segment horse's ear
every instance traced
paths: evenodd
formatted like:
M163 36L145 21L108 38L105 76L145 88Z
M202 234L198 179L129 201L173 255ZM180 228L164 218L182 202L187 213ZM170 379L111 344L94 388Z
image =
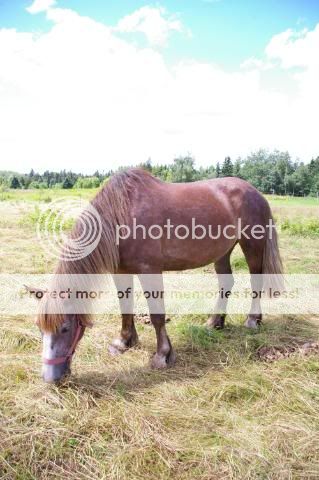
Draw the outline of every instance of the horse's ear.
M37 300L41 300L47 291L47 290L40 289L38 288L32 287L25 285L24 286L26 290L30 295L30 296L34 296Z

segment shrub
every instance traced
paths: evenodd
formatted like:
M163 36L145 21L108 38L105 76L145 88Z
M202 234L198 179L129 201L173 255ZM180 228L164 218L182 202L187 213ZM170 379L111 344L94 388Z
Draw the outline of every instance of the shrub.
M50 232L54 231L61 226L63 231L71 230L76 220L71 218L66 219L62 224L60 220L59 214L56 210L52 210L48 208L44 211L37 206L35 206L34 210L26 214L22 219L20 223L23 225L31 225L33 226L38 225L40 230L42 231L45 229Z
M286 232L291 235L312 236L319 236L319 219L313 218L309 218L311 219L305 220L298 219L294 220L286 219L281 222L280 226L281 230Z

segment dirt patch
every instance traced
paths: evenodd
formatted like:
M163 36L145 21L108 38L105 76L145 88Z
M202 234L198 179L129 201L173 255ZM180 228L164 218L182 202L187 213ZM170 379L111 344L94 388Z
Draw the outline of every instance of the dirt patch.
M310 341L299 345L275 346L270 347L264 346L257 350L257 355L260 360L268 363L287 358L295 354L305 355L315 354L319 354L319 342Z

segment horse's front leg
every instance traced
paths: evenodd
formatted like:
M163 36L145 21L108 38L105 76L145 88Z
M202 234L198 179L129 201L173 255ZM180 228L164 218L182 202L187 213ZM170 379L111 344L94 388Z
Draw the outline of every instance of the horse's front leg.
M122 326L119 337L114 339L109 347L109 350L111 354L115 355L124 353L126 350L138 344L138 337L134 323L133 304L133 276L125 274L114 275L113 277L117 290L120 306L122 317Z
M170 367L174 365L176 357L169 338L166 331L165 320L164 291L162 274L148 274L146 275L140 275L139 277L145 297L146 297L150 313L151 322L155 329L157 341L157 349L151 360L151 368L161 369Z

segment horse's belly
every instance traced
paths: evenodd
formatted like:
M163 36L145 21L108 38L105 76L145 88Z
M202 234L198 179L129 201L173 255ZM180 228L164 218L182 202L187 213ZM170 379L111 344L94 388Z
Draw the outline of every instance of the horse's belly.
M181 270L197 268L216 261L226 254L232 247L236 241L235 239L223 239L222 241L218 241L210 239L197 240L193 239L188 241L178 240L166 241L164 246L162 246L163 266L163 270Z

